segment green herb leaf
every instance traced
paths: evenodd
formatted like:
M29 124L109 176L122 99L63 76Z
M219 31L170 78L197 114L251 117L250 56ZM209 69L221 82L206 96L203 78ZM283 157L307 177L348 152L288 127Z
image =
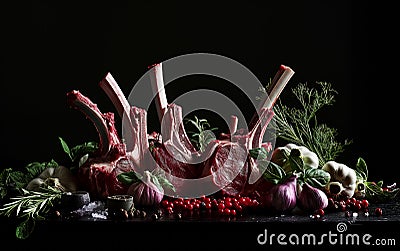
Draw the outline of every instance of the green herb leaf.
M71 148L68 145L65 140L63 140L60 136L59 139L62 147L64 151L69 157L73 163L76 163L82 157L87 154L90 154L94 152L98 149L98 143L92 141L77 145Z
M70 148L69 147L67 143L60 137L59 138L60 142L62 147L64 151L69 157L71 160L72 161L73 159Z
M128 186L136 182L141 181L141 176L135 172L133 171L129 171L131 172L126 172L118 174L117 177L118 181L119 181L123 184Z
M352 141L346 140L340 143L337 139L337 130L319 122L316 115L323 107L333 105L337 93L332 87L330 83L324 82L316 82L319 88L315 87L311 87L307 84L301 83L292 88L292 92L297 100L297 106L289 107L284 105L280 99L274 106L274 123L270 123L268 127L272 127L275 137L283 140L289 143L294 143L298 145L307 147L311 151L316 153L319 159L320 167L329 160L335 160L344 150L345 146L349 145ZM263 93L269 88L262 88Z
M194 116L194 119L191 119L185 118L186 124L192 125L197 132L192 132L194 131L187 130L188 135L189 134L191 142L195 145L196 148L202 152L206 149L207 145L212 141L216 139L215 135L211 132L218 129L216 128L209 128L211 127L209 123L208 123L206 119L198 119L197 116Z
M266 148L262 147L258 148L250 149L249 152L250 156L255 159L266 160L268 158L268 154L269 154Z
M33 162L27 165L25 168L27 172L27 178L30 180L39 176L45 169L50 168L55 168L59 166L57 162L53 160L52 160L48 162Z
M35 225L35 221L31 218L27 218L27 219L18 224L16 228L16 237L19 239L26 239L30 236L34 229Z
M360 157L359 157L357 161L356 165L354 169L356 171L357 177L361 179L363 181L367 181L368 177L368 172L367 165L364 159Z
M81 157L87 154L90 154L96 151L98 148L99 147L97 142L96 142L90 141L92 142L86 142L82 144L75 146L72 149L71 147L71 151L72 161L74 162L78 161Z
M163 189L167 188L175 192L176 190L173 184L166 178L165 173L164 171L160 171L159 169L155 169L151 174L157 178L159 183Z
M277 184L283 181L286 176L286 174L284 170L278 165L272 162L265 161L261 161L257 164L260 165L260 168L264 169L263 176L264 178L274 184Z
M54 202L60 199L62 192L54 188L49 187L48 189L43 188L42 191L29 191L23 188L21 188L22 195L16 197L10 198L10 202L3 204L0 210L0 215L9 216L7 217L15 216L23 220L16 228L16 234L18 238L27 238L33 230L34 224L35 221L44 219L46 217L44 215L55 205Z
M304 171L304 176L300 178L304 180L304 182L309 184L311 186L318 188L322 188L326 186L330 180L331 177L329 173L321 169L313 168L309 168Z
M372 202L381 203L387 202L394 199L398 194L400 190L399 188L398 188L391 190L383 190L381 186L380 186L374 182L369 182L369 181L364 183L366 188L366 195L365 193L366 198Z
M293 171L300 171L304 170L304 160L302 159L300 151L297 149L292 149L291 151L287 162L290 166L290 170Z

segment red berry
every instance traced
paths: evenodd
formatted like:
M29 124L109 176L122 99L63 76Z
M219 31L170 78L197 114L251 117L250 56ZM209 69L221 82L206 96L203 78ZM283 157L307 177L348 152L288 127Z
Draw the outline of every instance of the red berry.
M360 202L356 202L353 207L355 211L360 211L362 208L362 206Z
M230 211L230 215L235 216L236 216L236 210L235 209L231 209Z
M224 209L225 208L225 204L221 203L218 204L218 209Z
M228 201L225 201L225 207L227 208L231 208L233 206L232 202Z
M363 208L368 208L369 204L368 200L367 199L363 199L361 202L363 206Z
M170 203L169 202L168 200L163 200L161 203L162 206L166 208L168 207Z
M172 214L173 212L173 208L171 207L167 207L166 210L168 214Z
M325 213L323 209L322 208L317 210L316 211L315 213L321 216L321 217L325 215Z
M239 212L241 212L243 208L242 207L239 203L235 203L234 206L235 209Z
M184 209L193 210L194 207L193 204L187 204L184 206L186 208Z
M378 207L378 208L375 209L375 215L377 216L381 216L383 212L382 213L382 209Z
M225 208L224 211L225 216L226 215L230 215L231 211L229 208Z
M206 203L206 204L211 202L211 199L209 197L205 197L203 201Z

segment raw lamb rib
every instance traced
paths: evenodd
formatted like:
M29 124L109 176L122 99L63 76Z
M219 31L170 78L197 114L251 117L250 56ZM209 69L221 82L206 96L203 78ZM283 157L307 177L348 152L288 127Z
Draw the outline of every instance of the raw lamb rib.
M249 150L255 148L263 147L263 137L267 127L274 114L272 108L283 88L294 73L290 68L282 65L274 78L269 91L270 94L262 101L258 112L251 123L250 132L247 133L243 130L236 130L237 124L237 117L233 115L230 125L230 139L211 141L207 147L204 153L197 152L187 137L182 122L182 108L176 104L168 104L165 93L162 70L162 64L155 64L152 69L151 80L153 92L156 94L156 102L158 115L163 129L162 135L163 141L161 145L153 150L155 158L160 167L175 177L169 177L172 179L177 176L181 178L192 179L194 178L203 179L203 183L193 183L193 181L186 182L192 184L192 187L184 186L187 197L200 196L207 186L208 191L221 191L225 194L230 195L236 195L243 194L247 186L255 182L259 176L255 161L249 157ZM177 161L180 163L174 163L174 159ZM211 180L205 179L211 177ZM251 180L250 177L256 177Z
M78 91L72 91L67 94L67 101L70 106L83 112L94 124L99 134L99 150L89 158L79 169L78 176L81 182L94 198L105 198L110 195L125 193L128 188L121 183L116 178L119 173L131 171L141 172L158 168L165 171L166 176L175 186L177 192L168 191L168 195L175 196L195 197L203 194L204 186L210 187L212 191L220 191L229 195L237 195L245 192L246 187L254 183L256 179L251 180L251 176L259 177L255 159L249 158L249 149L263 147L269 144L261 142L268 124L274 115L272 107L284 87L294 73L289 67L281 66L273 81L268 97L261 103L258 112L251 123L249 133L237 128L237 118L233 115L229 134L225 134L225 138L211 141L204 152L197 151L189 140L183 127L182 108L176 104L168 104L165 94L162 71L162 64L156 64L151 69L151 82L153 91L156 95L156 105L161 125L161 132L147 133L147 112L143 109L130 105L110 73L99 84L114 104L126 130L125 136L130 143L126 145L120 138L114 126L114 113L101 113L96 105Z

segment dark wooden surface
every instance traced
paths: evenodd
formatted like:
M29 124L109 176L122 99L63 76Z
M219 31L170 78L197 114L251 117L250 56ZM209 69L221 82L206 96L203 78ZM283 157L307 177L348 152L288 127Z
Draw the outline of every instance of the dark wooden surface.
M307 214L285 215L267 215L260 213L249 213L233 218L221 217L214 217L206 214L189 216L185 216L180 219L170 216L164 215L156 220L151 217L152 211L148 211L147 217L124 220L99 219L90 217L74 218L64 218L38 222L32 235L27 240L16 240L15 235L15 222L9 219L2 219L0 241L16 247L22 248L40 245L45 250L55 250L60 247L67 248L84 248L90 250L103 250L107 245L111 245L116 251L129 247L135 250L139 247L148 247L150 251L157 247L166 250L175 250L199 248L203 247L209 250L224 248L234 249L243 246L247 246L249 250L264 249L274 246L274 248L295 248L299 245L278 245L275 236L272 244L268 243L261 245L257 242L257 237L267 231L269 236L283 234L287 236L294 235L300 236L310 234L317 236L330 233L341 234L337 230L339 223L347 229L341 233L361 236L367 234L372 236L371 240L384 239L396 243L387 244L385 248L394 248L400 244L400 235L398 228L400 221L400 200L397 199L388 203L378 204L372 202L369 206L370 215L366 216L360 212L357 217L346 217L344 211L328 212L321 218L313 218ZM338 242L334 245L326 241L320 245L302 245L311 248L325 246L332 249L339 247ZM347 245L341 244L341 248L351 247L352 250L359 248L364 249L370 247L365 245ZM377 216L373 213L376 207L382 208L383 212L382 216Z

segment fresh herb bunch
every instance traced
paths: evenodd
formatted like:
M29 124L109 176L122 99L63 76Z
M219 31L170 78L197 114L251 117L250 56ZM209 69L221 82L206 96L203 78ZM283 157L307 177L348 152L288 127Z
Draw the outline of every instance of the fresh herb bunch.
M91 141L89 142L85 142L82 144L77 145L73 147L69 147L65 140L63 138L59 137L60 142L63 150L68 156L71 161L71 169L72 171L76 171L79 167L80 166L80 162L83 156L91 154L98 150L99 144L96 142Z
M18 224L16 228L16 237L20 239L25 239L30 236L34 229L36 221L45 219L47 213L51 210L61 197L62 192L59 190L50 186L42 187L43 191L29 191L25 189L21 188L22 194L18 196L10 198L10 202L4 204L0 209L0 214L9 217L16 217L21 220Z
M356 171L357 179L357 184L364 184L365 188L365 198L373 202L383 203L392 200L399 194L400 190L399 188L394 188L390 190L383 189L383 181L376 182L368 180L368 170L367 165L364 159L360 157L357 161L356 165L354 169Z
M22 239L26 239L32 232L35 226L36 221L45 219L47 214L54 206L61 197L62 191L56 187L53 187L47 184L42 184L41 191L31 191L26 189L27 184L33 179L37 177L46 169L52 167L54 168L60 165L54 160L46 162L34 162L30 163L24 168L9 168L5 169L0 172L0 215L8 217L16 217L20 220L16 230L16 237ZM87 142L70 148L63 139L59 137L63 150L69 157L71 161L72 167L78 167L78 163L83 155L92 153L98 149L98 144L95 142Z
M216 139L215 135L211 132L218 129L216 128L211 128L210 124L208 123L206 119L198 119L197 116L194 116L194 119L191 119L185 118L186 123L188 123L192 125L196 130L197 131L188 131L186 132L190 134L190 140L194 143L196 148L202 152L206 149L207 146L211 141Z
M338 142L337 137L338 133L336 129L318 121L317 114L323 107L333 105L335 101L335 95L337 91L333 89L330 83L324 82L315 82L321 88L311 87L305 83L300 83L296 86L292 88L292 92L297 99L299 107L290 107L283 104L281 100L277 101L273 108L275 113L274 119L274 123L270 123L276 138L280 138L288 142L304 146L316 153L319 159L320 167L329 160L335 160L352 141L347 139L343 142ZM261 91L266 93L266 88L262 88Z
M282 183L294 173L297 177L297 182L301 185L305 183L317 188L322 188L326 186L330 180L330 174L324 170L316 168L312 168L306 164L302 158L301 159L300 153L297 149L293 149L286 157L290 168L286 171L279 165L269 160L267 154L264 152L260 152L253 150L250 151L250 156L258 161L258 167L263 174L263 178L274 184Z
M26 165L24 169L17 169L9 168L3 169L0 175L0 200L5 199L10 196L10 192L12 191L17 194L21 192L20 189L25 188L28 183L33 179L39 176L41 172L42 172L47 168L53 167L57 167L58 163L54 160L46 162L33 162Z

